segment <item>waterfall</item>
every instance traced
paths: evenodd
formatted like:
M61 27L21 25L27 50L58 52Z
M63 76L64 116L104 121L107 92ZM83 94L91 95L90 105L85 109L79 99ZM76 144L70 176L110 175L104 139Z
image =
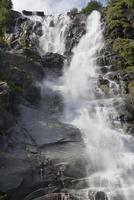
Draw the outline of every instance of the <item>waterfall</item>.
M134 139L130 136L123 134L121 130L113 127L110 122L110 114L114 115L116 112L113 107L114 98L119 98L119 94L115 95L112 93L106 98L102 91L98 88L97 81L100 74L97 71L98 67L96 60L101 50L104 46L103 27L101 23L100 15L96 10L87 18L87 32L81 39L78 45L73 50L73 55L70 66L66 67L62 78L63 84L59 88L63 96L64 102L64 118L66 123L72 124L81 130L86 147L89 161L89 166L87 166L88 174L87 174L89 182L89 188L98 191L105 191L110 200L132 200L134 193L134 176L133 172L134 164L134 154L132 146Z
M55 53L64 54L65 48L65 43L66 31L68 27L70 22L70 18L65 14L63 15L64 14L60 15L47 16L43 19L42 24L43 30L43 34L41 38L40 39L40 48L42 49L42 53L47 52L51 52Z
M40 37L33 33L31 37L31 42L33 39L33 41L37 39L38 42L39 40L39 44L38 51L39 51L41 55L43 55L48 52L61 54L62 55L64 54L66 46L65 43L66 37L66 33L69 27L71 21L69 16L66 14L56 14L54 15L47 15L43 17L35 16L34 14L32 17L28 17L31 18L29 19L36 23L39 22L42 24L42 36Z

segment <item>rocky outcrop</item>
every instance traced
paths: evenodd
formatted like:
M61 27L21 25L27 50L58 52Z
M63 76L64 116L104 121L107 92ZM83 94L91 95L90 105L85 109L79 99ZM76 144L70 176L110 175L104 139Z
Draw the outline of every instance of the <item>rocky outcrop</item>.
M20 14L18 14L15 19L16 19L15 24L12 24L12 26L9 31L5 34L5 41L9 50L13 49L15 50L24 49L29 47L31 48L32 46L32 50L36 49L36 48L39 44L38 38L41 36L42 36L42 24L38 21L35 22L25 17L24 17ZM37 35L36 36L36 37L33 36Z
M77 45L80 40L80 39L86 32L86 20L87 16L82 14L75 14L77 15L72 15L71 20L72 20L69 28L66 34L66 50L65 55L69 55L72 54L72 49Z
M44 68L52 71L59 75L62 75L62 70L64 65L65 57L59 54L55 53L47 53L43 56L42 56L41 60Z
M105 32L106 46L102 52L102 56L98 57L98 63L101 67L100 69L104 75L101 81L101 84L99 80L99 85L102 90L108 87L108 83L102 80L108 79L108 80L116 82L118 86L118 97L120 93L122 100L122 102L119 102L118 105L115 105L115 108L118 114L118 119L123 125L125 132L132 134L133 130L133 115L134 111L133 107L134 97L134 89L133 78L134 67L133 69L134 63L134 59L133 55L134 49L133 43L134 45L134 9L132 4L130 5L126 4L129 2L120 1L118 2L110 1L105 9L104 9L102 14L104 18L103 17L106 27ZM104 66L110 66L105 68Z
M35 11L37 12L23 10L22 13L27 16L38 15L36 16L41 16L41 17L45 16L44 12L42 11Z
M23 68L22 69L17 67L10 62L11 65L8 65L8 62L3 66L1 64L0 69L1 73L0 78L1 82L0 83L0 132L3 133L7 130L13 125L15 121L15 117L17 113L17 105L20 103L28 101L33 104L37 103L40 97L40 93L36 86L35 81L37 80L29 73L28 75L28 71ZM15 55L12 57L16 58ZM36 67L35 66L31 65L34 67ZM7 66L7 68L5 67L4 66Z

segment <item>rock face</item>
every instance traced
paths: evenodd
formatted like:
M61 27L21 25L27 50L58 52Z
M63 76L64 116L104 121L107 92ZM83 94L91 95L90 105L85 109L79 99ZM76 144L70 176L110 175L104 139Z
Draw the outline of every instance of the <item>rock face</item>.
M30 20L26 18L22 17L20 13L13 11L14 17L14 23L10 24L10 25L5 34L5 38L6 46L2 47L5 49L0 49L0 114L1 112L0 119L0 133L4 133L14 124L17 113L18 113L17 108L18 104L28 102L32 104L36 104L40 98L40 90L36 87L36 82L42 80L44 76L44 69L42 65L41 58L37 51L35 46L38 44L37 39L32 41L31 37L33 34L37 34L37 38L42 35L41 29L42 25L38 22L34 23Z
M86 15L78 14L76 15L72 15L72 19L71 19L72 21L67 33L66 34L66 50L65 55L69 55L73 53L71 52L73 48L77 45L80 40L80 39L86 32L86 17L87 19Z
M8 33L5 34L6 45L4 49L0 49L0 134L0 146L1 150L0 157L0 162L2 167L0 167L0 198L4 198L12 200L42 198L49 198L50 194L52 198L70 198L76 200L78 199L78 195L70 191L74 189L81 189L87 185L86 178L86 171L83 166L86 162L84 151L84 145L79 130L66 124L59 122L55 119L55 115L61 115L63 100L57 95L51 95L45 87L44 92L45 97L42 98L39 84L49 72L50 76L58 77L62 74L62 70L67 57L54 53L47 53L41 57L37 50L39 37L42 35L42 26L40 22L35 22L23 17L18 12L16 15L16 26L12 25ZM83 33L84 25L80 28L80 23L83 23L84 17L79 15L73 19L74 24L70 29L73 35L73 42L71 40L72 36L68 36L68 42L70 43L68 47L68 55L71 55L71 51L74 46L80 39ZM53 22L51 22L50 26L54 26ZM80 190L80 196L83 196ZM78 149L80 150L78 155Z
M134 41L134 8L132 4L128 6L127 2L123 4L123 1L113 3L111 0L103 14L104 20L106 25L105 34L106 44L105 48L102 52L102 56L98 57L98 64L103 67L99 70L102 70L104 75L103 79L107 78L111 81L115 81L119 87L119 92L124 102L118 104L118 106L115 106L118 114L118 119L124 124L123 126L126 132L133 134L133 121L134 121L133 117L134 109L133 110L134 95L133 91L134 91L133 77L134 67L133 69L134 63L134 57L132 56L134 51L133 43ZM104 65L109 66L106 71L103 68ZM107 82L104 87L107 88Z
M39 21L35 22L16 13L16 27L12 24L5 36L7 46L0 50L0 132L1 138L0 145L1 149L0 160L2 166L0 169L0 191L2 196L6 196L4 192L7 192L7 199L13 200L24 199L48 199L49 197L56 198L68 198L76 200L80 198L86 200L108 200L106 193L102 191L89 191L88 195L84 196L81 190L89 186L86 179L87 172L84 166L88 165L85 153L85 148L79 130L66 124L58 122L55 118L55 114L61 117L62 101L59 96L48 94L47 88L44 88L46 97L42 98L38 82L42 81L49 71L54 77L61 76L64 62L69 60L73 54L72 50L78 43L86 31L85 27L87 16L82 14L71 15L71 23L69 28L66 33L66 51L64 55L49 52L42 56L38 53L37 48L39 45L39 39L42 35L42 25ZM128 24L127 28L122 26L110 28L107 23L105 35L106 41L106 46L98 56L97 62L100 67L97 71L102 75L98 77L98 87L107 98L111 90L114 96L118 95L116 85L118 85L118 91L124 102L115 101L114 104L118 115L113 117L116 121L120 121L127 133L133 134L134 128L134 71L132 65L133 61L128 63L122 57L118 48L120 45L119 37L123 38L123 44L130 44L130 40L134 39L133 32L133 12L126 8L123 11ZM52 20L49 27L54 27L55 25ZM125 69L122 65L123 60L126 64ZM45 101L45 108L41 106ZM78 194L74 194L77 190Z
M35 47L38 46L38 39L41 35L42 37L42 25L39 21L35 22L34 22L27 18L25 18L20 15L16 18L16 22L15 27L11 27L13 28L9 32L5 34L5 40L7 44L9 49L13 49L17 50L26 48L31 47L32 47L32 50L37 48ZM36 38L32 37L35 35L36 35Z
M42 61L43 67L48 69L54 71L60 75L62 74L62 71L64 64L65 57L59 54L55 53L47 53L42 57Z

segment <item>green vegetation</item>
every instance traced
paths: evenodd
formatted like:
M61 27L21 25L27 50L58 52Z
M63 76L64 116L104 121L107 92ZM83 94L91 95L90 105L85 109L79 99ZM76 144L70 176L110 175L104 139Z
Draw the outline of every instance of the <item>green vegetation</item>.
M108 5L103 11L103 15L106 21L108 34L109 40L112 40L111 45L112 49L115 54L119 56L119 58L116 62L117 66L121 67L124 70L132 71L134 68L134 42L133 38L134 34L133 21L133 17L134 1L132 0L109 0Z
M125 10L128 9L133 9L134 7L134 1L132 0L110 0L108 4L107 8L105 12L105 15L106 21L109 31L111 31L116 28L120 28L125 29L127 30L125 32L129 31L130 27L131 29L130 22L129 23L128 19L125 15Z
M78 13L78 9L77 8L73 8L70 10L70 14L73 15L74 15Z
M117 40L116 38L113 44L113 51L119 55L122 59L122 67L127 67L134 66L134 41L130 39L117 38Z
M0 200L6 200L7 195L5 193L1 192L0 193Z
M134 81L132 81L130 82L128 88L129 86L129 91L132 96L134 97Z
M118 58L113 65L117 66L122 71L126 73L130 72L134 72L134 29L133 22L134 4L134 0L109 0L108 3L107 7L103 9L103 17L105 18L107 30L108 40L110 44L112 52L119 57ZM129 80L128 82L128 86L129 92L132 97L134 97L134 81Z
M12 5L11 0L0 0L0 46L4 46L5 45L4 38L3 36L6 31L7 26L9 25L12 19L12 11L11 13Z
M94 10L96 10L100 11L102 7L102 4L95 0L93 0L89 2L86 7L81 10L81 13L88 15Z
M19 41L20 47L23 49L25 49L29 47L29 43L27 39L25 38L21 38Z

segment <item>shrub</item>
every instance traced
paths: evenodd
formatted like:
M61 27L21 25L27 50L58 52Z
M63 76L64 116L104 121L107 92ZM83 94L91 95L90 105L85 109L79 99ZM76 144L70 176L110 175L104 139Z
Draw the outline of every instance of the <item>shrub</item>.
M117 38L117 40L116 38L113 44L113 51L119 55L122 59L123 63L122 61L122 66L127 67L134 66L134 41L130 39Z
M87 14L87 15L91 13L93 10L97 10L100 11L102 7L102 4L100 2L93 0L89 2L86 7L81 10L81 13Z
M9 24L12 18L12 14L11 10L12 6L11 0L0 0L0 37L2 37L2 36L6 30L7 25Z
M77 14L78 13L78 9L76 8L74 8L70 10L70 14L73 15Z

